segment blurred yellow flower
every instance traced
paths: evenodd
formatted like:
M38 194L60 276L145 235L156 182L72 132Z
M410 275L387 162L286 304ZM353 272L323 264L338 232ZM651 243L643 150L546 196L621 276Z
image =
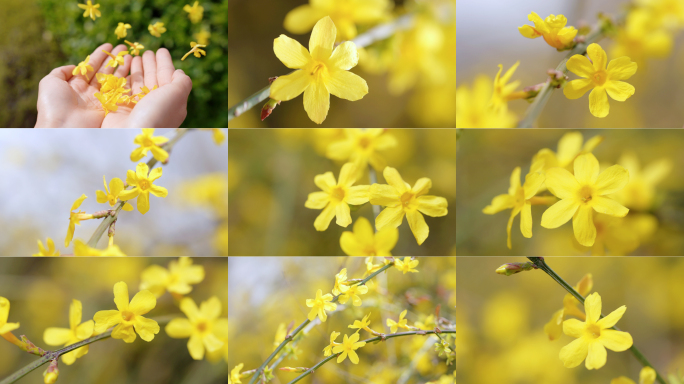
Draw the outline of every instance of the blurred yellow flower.
M172 319L165 328L166 333L173 338L189 338L187 346L191 357L196 360L203 360L206 348L207 352L212 352L223 348L223 343L213 333L215 327L225 327L227 332L228 323L226 319L219 319L221 312L221 304L218 298L215 296L206 301L202 302L199 309L191 298L185 297L180 303L180 309L187 317L187 319L180 318Z
M120 249L117 245L109 244L107 248L103 250L97 250L99 249L89 247L87 244L78 239L74 242L74 256L99 256L120 257L127 256Z
M153 136L155 129L153 128L142 128L142 134L135 135L134 144L141 146L135 149L130 156L131 161L136 162L140 160L147 155L148 151L151 151L154 158L161 162L167 161L169 153L160 146L169 141L168 138L161 136Z
M340 344L336 343L335 342L336 338L341 334L338 332L333 331L330 336L330 344L326 347L324 349L324 356L330 356L332 353L332 348Z
M276 332L276 334L273 345L274 346L273 351L275 351L280 344L284 341L286 336L287 336L287 330L284 323L280 323L278 328Z
M584 305L586 316L586 323L576 319L570 319L563 322L563 333L577 339L562 348L559 355L565 367L570 368L576 367L584 360L587 369L599 369L605 365L607 357L606 348L618 352L624 351L630 348L633 343L632 337L629 333L610 329L620 320L626 310L626 306L622 306L601 319L601 296L596 292L586 297Z
M101 6L98 4L93 5L91 1L92 0L87 0L87 4L77 4L78 7L85 10L83 14L83 17L91 17L93 21L94 19L95 21L96 17L101 17L101 12L97 9Z
M369 201L368 193L370 186L366 185L356 186L352 186L356 181L356 171L353 163L347 163L342 166L339 176L339 182L336 182L332 172L328 172L315 176L314 182L322 191L310 193L305 203L305 207L311 209L324 209L314 222L314 226L317 231L325 231L328 227L333 217L337 217L336 223L343 227L347 227L352 222L349 205L362 205Z
M207 30L203 28L200 32L193 34L193 36L197 41L198 44L204 45L208 45L211 35L210 31Z
M548 45L560 50L570 47L578 31L574 26L566 27L567 19L564 15L549 15L544 21L536 12L531 12L528 16L528 20L533 22L535 25L534 27L527 25L518 28L522 36L532 39L542 36Z
M129 186L134 186L135 188L131 190L125 190L118 196L122 200L129 200L137 196L137 207L140 213L144 214L149 211L149 192L155 196L165 198L168 194L167 189L153 184L153 182L162 176L162 167L154 168L150 173L148 165L144 163L137 163L136 171L130 170L127 171L127 177L126 181Z
M19 323L8 323L7 321L9 313L10 308L10 304L9 300L4 297L0 297L0 335L3 335L14 330L18 329L20 325Z
M155 24L150 24L148 27L150 34L156 37L160 37L161 35L162 34L166 32L166 28L164 27L164 23L160 22L156 22Z
M572 166L575 160L579 155L593 152L591 151L603 141L604 137L599 135L594 136L583 144L583 134L575 131L564 134L559 141L557 147L557 152L555 153L551 150L547 148L541 149L533 158L532 163L542 160L544 160L543 167L544 170L555 167L567 168L568 170L572 170Z
M361 329L365 329L369 331L368 327L371 323L369 319L371 314L372 313L368 313L361 321L357 320L355 320L353 324L347 327L353 329L357 329L356 333L357 331L358 333Z
M333 348L333 353L338 353L342 352L337 359L337 363L340 363L345 360L348 356L350 361L354 364L358 364L359 360L358 356L355 350L362 347L367 343L363 342L358 342L359 338L359 333L354 333L350 338L346 334L342 343L338 345Z
M433 330L436 326L434 314L431 314L425 318L425 321L423 322L418 321L414 323L415 327L416 327L422 330Z
M202 55L206 56L206 52L200 48L203 48L207 46L205 45L199 44L193 41L189 44L191 45L191 50L186 53L182 58L181 61L183 61L188 55L192 54L196 57L200 59Z
M413 260L412 261L410 257L406 257L402 260L401 260L397 258L396 257L394 266L405 274L408 272L416 273L420 271L413 269L419 264L419 260Z
M129 46L130 44L130 51L131 55L138 55L140 54L140 50L144 49L144 46L141 44L137 42L134 42L132 43L126 40L125 41Z
M231 381L236 384L240 384L241 383L240 378L240 371L243 367L244 365L245 364L241 363L240 364L234 367L231 371L230 377L229 378L229 382Z
M358 64L358 55L355 43L347 41L334 48L334 42L336 34L336 26L327 15L316 23L310 38L308 51L299 42L282 34L274 40L274 53L283 64L289 68L298 70L290 74L278 77L272 84L270 88L270 98L280 101L290 100L304 93L304 107L310 119L320 125L327 116L330 104L330 94L351 101L358 101L368 93L367 81L355 74L348 71Z
M349 290L349 286L345 285L345 283L347 279L347 269L345 268L335 275L335 279L334 286L332 290L333 295L338 295L341 293L346 292Z
M86 77L88 81L90 80L88 76L87 75L88 71L94 71L93 67L89 65L89 63L90 55L88 55L85 60L81 62L73 69L72 74L72 75L76 75L80 72L81 75Z
M318 289L316 293L315 299L306 299L306 306L312 308L308 315L308 319L312 321L318 316L321 322L325 322L327 318L326 311L333 311L337 308L336 304L331 302L334 297L329 293L322 296L322 290Z
M148 290L158 297L162 296L166 291L180 295L185 295L191 292L192 288L191 284L197 284L203 281L205 277L205 271L203 265L193 265L192 259L188 257L180 257L177 261L173 260L169 262L169 268L167 269L159 265L152 265L146 268L141 274L140 290Z
M656 371L652 367L646 366L641 369L640 373L639 384L653 384L657 377ZM635 384L634 381L624 376L618 378L612 379L610 384Z
M405 310L400 313L400 317L398 323L393 320L388 318L386 321L386 326L390 327L391 333L396 333L398 329L398 328L409 329L407 325L407 319L404 318L407 313L407 310Z
M340 246L345 253L350 256L391 256L391 252L398 240L398 228L386 227L375 233L369 221L364 217L359 217L354 224L353 228L353 232L347 231L343 232L340 239Z
M364 285L354 285L350 286L348 290L339 296L339 304L345 304L351 297L353 306L361 306L362 302L359 295L368 293L368 287Z
M187 4L183 7L183 10L188 13L188 17L191 21L194 25L195 24L201 21L203 17L204 8L203 7L199 5L198 1L195 1L193 5L191 6Z
M627 207L635 210L646 211L652 207L656 193L656 185L659 183L671 172L673 165L670 159L664 158L654 161L647 166L641 169L639 161L635 154L630 151L623 154L618 161L619 164L626 168L629 173L629 183L620 191L614 196L617 200Z
M225 141L226 137L226 135L224 134L222 129L218 128L212 128L213 135L213 139L216 145L220 145L221 144Z
M633 58L639 65L645 58L666 58L671 52L674 38L670 32L655 24L653 14L650 10L637 8L630 11L627 16L624 28L618 28L614 44L611 50L611 56L617 57L626 56Z
M131 100L136 104L141 100L153 90L157 89L159 87L156 85L154 85L152 89L150 89L146 86L141 87L141 92L138 94L133 95L136 96L138 97L138 100Z
M118 178L111 178L109 185L109 190L107 187L106 179L103 174L104 191L97 190L96 193L97 198L97 202L101 204L108 202L111 207L114 207L118 201L118 197L120 193L124 190L124 184L122 180ZM122 209L126 211L131 211L134 209L129 203L125 203Z
M429 229L421 213L434 217L447 216L447 200L442 197L426 195L432 186L432 181L428 178L420 178L413 187L404 181L396 169L391 167L386 167L383 172L383 176L388 184L374 184L370 187L369 198L371 204L385 206L387 207L376 218L376 227L379 231L387 226L395 228L401 224L405 215L419 246L425 241L429 233Z
M127 36L127 29L131 29L131 25L127 23L119 22L118 25L115 30L115 35L116 33L118 40Z
M47 249L45 249L41 240L38 240L39 253L31 255L34 256L60 256L60 252L59 251L55 249L55 247L54 243L52 239L48 237L47 240Z
M562 168L552 168L546 171L546 185L550 191L561 200L550 207L543 213L541 225L546 228L557 228L564 224L572 218L575 237L582 246L593 246L596 236L596 230L593 220L593 211L617 217L625 217L630 210L613 199L606 196L617 192L624 188L629 180L629 173L625 168L619 165L613 165L600 174L598 161L591 152L576 158L574 162L575 175Z
M115 56L111 53L104 50L101 50L105 53L109 56L110 56L111 60L106 63L108 64L104 67L108 67L110 66L114 68L115 68L119 65L123 66L124 64L124 56L130 52L126 51L122 51L118 52L116 56ZM113 76L115 75L110 75Z
M521 91L516 92L515 89L520 85L521 81L518 80L508 84L507 83L510 79L520 63L518 60L512 67L507 70L502 78L501 74L503 67L500 63L498 66L499 70L494 80L493 91L491 101L491 105L494 111L507 111L507 102L514 99L524 98L528 93Z
M57 328L53 327L47 328L44 332L44 342L49 345L54 346L61 345L68 346L91 337L93 335L94 325L93 320L89 320L81 324L82 316L82 304L79 300L73 299L69 311L69 320L70 328ZM72 365L76 359L81 357L87 354L89 349L87 345L62 355L62 361L67 365Z
M475 80L472 90L465 85L460 86L456 91L456 128L514 128L518 121L516 115L506 109L494 110L491 103L493 94L493 87L492 82L488 76L484 75L479 75Z
M365 171L369 163L378 171L383 170L386 165L386 161L377 151L386 150L397 146L397 141L395 137L384 129L380 128L365 129L353 128L344 129L345 139L330 144L327 148L326 153L326 157L334 160L351 162L355 165L357 172L357 178L361 177Z
M123 281L115 284L113 289L114 295L114 301L118 310L107 310L99 311L94 315L95 327L95 332L99 334L116 325L110 336L115 339L121 339L127 343L132 343L136 338L136 331L140 336L140 338L148 342L153 340L155 334L159 333L160 328L157 322L142 316L152 310L156 305L156 298L151 292L144 290L137 293L129 303L129 296L127 284Z
M75 229L75 225L80 225L80 220L86 220L94 218L92 214L87 214L79 210L78 212L72 212L79 208L82 203L87 197L84 193L72 204L69 220L70 220L68 228L67 235L65 239L65 247L68 247L73 237Z
M567 292L563 299L563 308L557 311L553 314L551 319L544 327L544 331L552 341L557 339L562 335L563 321L572 316L584 321L586 317L583 311L578 308L579 302L574 296ZM573 287L581 296L586 297L592 289L593 285L592 273L588 273Z

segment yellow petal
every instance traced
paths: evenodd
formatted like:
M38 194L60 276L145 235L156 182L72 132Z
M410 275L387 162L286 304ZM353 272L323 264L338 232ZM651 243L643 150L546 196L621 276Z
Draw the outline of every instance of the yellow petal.
M573 228L576 239L582 245L589 247L593 246L596 236L596 229L593 220L593 211L591 207L587 205L581 205L573 217Z
M619 81L608 81L605 88L609 96L615 100L620 101L624 101L630 97L635 93L635 87L625 82Z
M340 238L340 246L345 254L352 256L364 256L364 252L365 248L363 244L359 241L357 236L353 233L348 231L344 231ZM359 219L354 226L354 230L356 231L356 227L359 222Z
M109 328L123 321L122 317L120 312L116 310L106 310L102 311L98 311L94 316L95 326L95 332L99 333L103 332Z
M653 384L655 381L657 377L656 371L651 367L645 367L641 369L640 374L639 384Z
M142 163L142 162L137 164L135 173L138 180L142 180L147 179L147 177L149 173L149 167L146 163Z
M135 341L136 337L137 337L133 327L131 326L125 326L124 324L120 324L112 330L111 337L115 339L120 339L127 343L131 343Z
M114 301L119 311L126 311L129 307L129 296L127 284L124 281L118 282L114 285L113 291L114 295Z
M348 204L343 202L336 205L336 222L338 226L346 227L353 222L350 215L350 209Z
M566 67L572 72L581 77L587 78L591 78L596 71L590 60L586 56L580 55L573 55L567 62Z
M375 235L375 245L377 256L390 256L390 252L394 247L398 240L398 229L390 227L385 227L377 232Z
M383 171L383 175L388 184L395 188L400 195L410 190L407 184L402 178L398 171L394 168L390 167L386 167Z
M293 69L300 69L307 65L311 59L309 52L297 41L285 35L281 34L278 38L274 39L274 51L279 60L287 67Z
M159 333L160 328L157 322L151 319L146 318L141 316L136 316L135 319L134 326L136 331L140 336L143 340L148 342L154 339L155 334Z
M604 366L606 362L607 358L607 352L604 346L599 342L594 341L588 344L588 354L585 363L586 368L590 370L593 369L598 369Z
M574 164L574 174L577 181L582 185L590 185L596 183L598 178L600 169L599 166L598 161L594 155L589 153L576 157Z
M626 310L626 306L623 305L612 312L608 315L602 318L597 321L597 325L603 330L613 327L622 317Z
M579 79L573 80L567 83L563 89L564 95L569 99L576 99L582 97L585 93L594 88L594 84L592 79L587 78L585 79Z
M186 338L190 337L193 332L193 327L191 323L188 319L182 318L177 318L170 321L165 328L166 333L173 338Z
M544 182L545 178L545 175L539 172L529 173L525 178L525 182L523 186L524 193L524 197L526 200L531 198L536 195L539 189Z
M608 115L610 107L608 102L608 98L605 89L601 88L596 88L589 94L589 102L590 112L596 117L602 118Z
M522 36L533 39L541 36L542 34L534 28L533 27L528 25L525 25L521 27L517 27Z
M186 297L187 298L182 299L180 304L180 308L183 313L192 321L200 317L200 312L194 301L190 298Z
M345 197L345 201L349 204L354 205L361 205L367 203L369 200L369 194L370 186L366 185L361 185L359 186L355 186L348 188L347 193Z
M482 210L483 213L488 214L494 214L504 210L512 208L515 204L515 197L508 194L501 194L493 198L491 203Z
M337 185L337 183L332 172L330 171L323 174L315 176L314 181L315 185L325 192L329 192L331 188Z
M96 193L96 201L101 204L108 202L108 200L107 196L104 191L97 190Z
M625 168L620 165L613 165L600 174L597 179L594 186L597 194L602 195L612 194L621 190L629 183L629 173Z
M336 206L330 202L323 210L315 220L314 225L317 231L325 231L329 226L329 225L336 213Z
M417 205L417 209L421 212L429 216L434 217L440 217L444 216L448 213L447 208L448 203L446 199L442 197L427 195L420 196L416 199Z
M325 86L330 93L340 98L352 101L357 101L364 97L368 92L368 86L365 80L356 74L347 71L337 70L339 71L330 72L330 74L326 79Z
M338 180L338 186L350 187L356 180L356 171L355 167L353 163L345 163L341 168Z
M559 41L565 46L569 45L573 40L579 31L576 28L572 27L564 27L559 31L557 36ZM565 23L562 24L565 25Z
M412 210L407 212L406 213L407 220L412 231L416 239L418 244L421 245L425 241L428 236L429 232L429 228L425 221L423 216L420 212Z
M559 198L562 199L571 199L575 198L576 192L581 188L576 178L570 172L563 168L556 167L556 168L547 169L546 174L545 184L549 191Z
M549 208L543 213L541 223L542 227L551 229L559 227L569 221L573 216L579 207L580 204L571 199L565 199L557 202Z
M330 199L330 195L328 193L321 191L317 191L319 192L314 192L309 194L306 202L305 203L305 208L316 209L321 209L325 207L329 203Z
M349 358L352 363L354 364L358 364L359 360L359 358L357 354L354 350L350 350L348 353Z
M144 290L137 293L131 301L128 309L132 312L137 315L143 315L147 313L153 309L156 305L156 298L149 290Z
M596 196L591 200L591 205L596 212L609 215L615 217L625 217L629 211L628 209L613 199L601 196Z
M167 160L169 156L168 152L165 150L157 146L152 146L154 147L150 147L150 149L153 155L153 157L159 161L163 162ZM159 167L152 170L153 173L156 169L162 170ZM151 182L152 181L157 178L153 179L151 175L150 178Z
M137 198L137 207L139 211L143 215L149 211L149 194L147 193L140 193Z
M398 206L396 207L390 207L386 208L380 213L376 219L376 229L380 230L386 227L396 228L400 225L404 216L404 211L402 206Z
M337 69L347 71L358 64L358 54L355 42L347 41L336 47L328 61L329 70Z
M203 341L204 346L208 352L213 352L223 347L224 343L215 336L212 334L208 334L204 336Z
M542 33L549 33L549 31L548 27L546 23L539 15L534 12L531 12L528 16L528 20L531 21L535 24L536 29L540 31Z
M532 223L531 204L526 201L522 208L521 213L521 219L520 224L521 232L525 238L532 238Z
M81 203L88 197L84 194L82 194L78 199L77 198L73 204L72 203L71 211L73 211L80 207Z
M149 192L155 196L160 197L162 198L167 196L169 191L165 188L157 185L152 185L151 184Z
M521 206L515 206L511 212L507 225L507 247L512 250L511 232L513 221L515 217L519 214L521 210Z
M70 327L71 329L75 329L80 323L82 318L82 303L78 300L73 299L71 304L69 313Z
M586 297L584 305L585 306L586 320L587 324L593 324L597 322L601 314L602 303L601 302L601 296L596 292Z
M610 329L603 329L601 333L599 340L605 347L614 351L619 352L624 351L628 349L632 346L633 342L632 336L629 333Z
M578 338L573 341L565 346L560 350L559 357L563 362L566 368L573 368L581 364L583 360L587 357L588 351L588 344L586 343L584 338Z
M290 100L298 96L308 88L311 82L310 77L306 71L302 70L298 70L288 75L278 77L273 83L270 88L270 98L285 101Z
M50 327L45 330L43 338L45 343L49 345L62 345L67 343L71 336L71 330L64 328L58 328Z
M521 187L520 181L520 177L521 171L520 167L515 167L510 177L509 182L509 187L508 191L509 195L515 196L519 187Z
M304 91L304 108L311 120L318 124L321 124L327 116L330 104L330 94L323 83L319 81L312 81Z
M316 23L312 31L309 43L309 51L312 57L316 60L326 60L330 58L335 40L336 36L336 28L332 20L329 16L325 16Z
M284 24L285 29L292 33L299 34L303 34L310 31L318 20L325 15L323 11L308 4L305 4L297 7L288 12L285 17Z
M624 80L628 79L636 73L638 67L637 63L631 61L629 57L623 56L610 61L608 65L607 70L610 80Z
M76 327L76 336L79 340L83 340L88 338L91 337L94 331L94 322L93 320L89 320L81 324Z
M593 43L587 47L587 53L592 62L595 71L605 70L607 65L607 56L605 51L601 48L599 44Z
M370 186L369 193L369 199L370 203L374 205L389 206L394 206L400 204L399 195L396 189L390 185L378 184L374 184Z
M562 325L563 329L563 333L569 336L576 338L581 338L584 333L585 327L585 323L577 319L569 319L564 321Z
M432 184L431 179L427 178L419 178L421 179L417 180L412 189L411 189L414 194L418 196L423 195L429 192L429 190L432 188Z
M201 303L200 308L200 312L205 319L212 320L216 319L220 316L221 312L221 303L219 299L215 296L214 296L209 299Z

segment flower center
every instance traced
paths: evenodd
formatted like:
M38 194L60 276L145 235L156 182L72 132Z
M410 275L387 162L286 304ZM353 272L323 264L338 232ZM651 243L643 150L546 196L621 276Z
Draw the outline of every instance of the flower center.
M124 321L131 321L135 316L132 312L128 311L124 311L123 313L122 311L122 317Z
M376 251L374 247L372 246L367 246L364 250L364 254L368 256L376 256Z
M579 193L579 197L580 199L583 203L588 203L592 200L593 190L590 186L584 186L580 189Z
M370 139L367 137L363 137L359 140L358 144L361 148L365 149L369 147L371 143Z
M138 181L138 187L143 191L147 190L150 188L150 184L148 180L143 179Z
M402 204L405 208L410 208L414 200L414 194L410 191L408 191L403 193L400 199L400 200Z
M198 322L196 326L197 330L203 333L208 330L208 325L206 321L201 320L201 321Z
M585 332L586 330L587 335L595 339L600 337L601 333L601 330L599 326L595 324L592 324L587 326Z
M110 206L112 206L117 202L117 198L114 196L110 194L108 197L108 199Z
M151 147L155 145L153 141L150 138L146 137L143 140L143 146L146 147Z
M323 74L327 69L324 63L320 62L316 62L316 63L311 70L311 72L310 74L317 77Z
M343 201L345 197L345 191L340 187L336 187L331 190L330 195L335 199L340 200L338 201Z
M603 70L602 70L595 72L593 76L592 76L594 83L595 83L600 86L601 85L603 85L606 81L608 77L607 73Z

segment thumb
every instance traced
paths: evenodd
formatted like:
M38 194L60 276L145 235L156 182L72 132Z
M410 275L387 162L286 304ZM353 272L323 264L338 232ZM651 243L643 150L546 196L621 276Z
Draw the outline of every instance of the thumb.
M180 69L174 71L172 78L172 84L174 84L184 91L186 98L192 89L192 81L190 77L186 75L184 71Z

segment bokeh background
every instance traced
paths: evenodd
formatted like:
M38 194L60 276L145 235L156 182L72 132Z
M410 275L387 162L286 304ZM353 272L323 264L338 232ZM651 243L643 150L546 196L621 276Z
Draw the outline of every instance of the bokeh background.
M247 256L260 255L344 255L339 242L342 232L352 230L353 224L345 228L335 224L334 220L326 231L317 232L312 224L321 211L303 207L308 194L320 190L313 182L315 175L331 171L337 180L342 163L325 158L325 150L330 143L345 138L342 129L283 129L229 130L229 211L228 230L230 240L229 255ZM455 255L454 238L456 227L454 207L456 192L456 134L454 129L398 129L385 132L398 138L398 146L381 152L389 166L396 168L407 183L412 184L421 177L429 177L434 185L428 194L445 197L448 202L448 214L443 217L424 216L431 233L422 245L418 246L405 218L399 229L399 240L392 251L392 255ZM362 215L374 223L372 208L369 203L351 214L354 221ZM368 185L370 181L367 172L355 185ZM378 172L378 183L385 183L382 172Z
M0 256L28 256L38 252L37 239L46 244L46 238L51 237L62 254L73 253L73 243L65 250L64 243L69 222L69 210L76 199L83 194L88 196L79 209L90 213L111 208L108 203L100 204L96 202L96 190L104 191L102 176L106 175L107 185L114 176L125 181L127 170L134 170L137 163L130 160L130 154L137 146L132 142L141 130L102 130L80 129L58 130L0 130L0 179L7 181L0 184L0 227L4 228L0 241ZM178 141L170 155L168 166L163 166L163 176L155 182L169 191L167 198L150 197L150 209L144 216L137 211L120 211L116 225L115 243L129 256L172 256L189 255L212 256L227 255L227 145L225 141L219 145L214 142L211 131L191 131ZM101 220L86 220L76 227L74 238L87 242ZM153 135L171 137L176 134L174 129L156 129ZM108 241L106 234L100 240L98 248L105 249ZM147 162L151 157L150 153L140 162ZM135 198L130 204L136 207Z
M98 0L92 4L99 4L102 16L95 19L83 18L83 10L76 5L86 1L36 0L3 0L0 4L0 19L4 21L0 27L0 83L4 90L0 96L0 127L34 127L37 115L36 105L39 81L55 67L82 62L95 48L104 43L125 44L123 39L117 40L114 30L120 21L127 23L133 27L127 30L126 40L141 43L147 51L165 47L170 51L175 67L182 70L193 79L193 88L188 100L188 115L181 127L227 127L227 121L227 6L227 0L204 0L199 2L204 8L203 20L193 25L182 8L187 4L193 5L194 1L178 0L132 0L128 1ZM205 49L207 55L199 59L192 56L184 61L179 60L190 48L190 44L202 30L210 32L209 43ZM163 22L167 30L159 39L148 32L148 25L158 21Z
M141 272L152 264L167 268L171 258L0 258L0 295L10 301L9 322L20 322L20 328L12 332L18 337L23 334L38 347L48 350L58 348L44 344L43 333L47 327L69 328L69 307L73 299L81 300L83 307L83 322L93 318L96 311L115 309L113 287L116 282L123 281L127 283L131 300L139 290ZM91 344L88 353L69 367L60 361L59 383L166 384L226 384L227 366L224 359L213 363L206 360L196 361L191 358L186 345L188 339L172 339L165 332L163 324L152 342L145 342L138 337L133 344L126 344L121 340L107 339ZM193 264L204 265L205 277L188 295L198 304L216 295L222 303L221 318L227 317L227 260L219 258L193 258ZM37 359L0 337L0 377L3 378ZM157 299L157 306L145 316L151 318L173 315L185 317L168 292ZM39 383L43 381L42 374L46 370L47 364L31 373L20 381Z
M558 356L560 349L575 339L565 335L554 341L550 341L544 331L544 325L551 320L552 314L563 307L563 297L567 292L540 269L509 276L497 275L494 270L504 263L529 261L521 257L492 257L486 258L460 257L458 261L457 358L459 384L490 383L525 384L549 383L566 384L593 384L610 383L613 378L625 376L637 383L641 366L630 351L618 352L608 351L607 364L598 370L589 371L583 365L570 369L564 367ZM660 257L638 258L624 258L552 257L546 259L547 264L569 284L576 285L585 274L591 273L593 277L593 292L598 292L602 300L602 313L606 315L621 306L626 304L627 310L616 326L632 335L635 344L661 375L675 374L684 367L684 315L681 303L682 281L681 276L684 271L684 259Z
M437 38L431 33L422 33L422 37L410 31L408 38L416 40L417 44L407 45L398 50L399 57L394 56L391 51L398 40L396 36L373 44L360 55L359 65L350 70L365 79L370 91L363 99L353 102L331 96L328 116L321 126L309 119L303 107L302 95L276 107L272 114L262 122L260 118L260 110L266 100L230 122L229 127L423 127L455 127L456 30L455 25L455 0L394 0L388 2L394 5L393 15L401 15L408 10L440 7L437 16L443 18L444 22L437 22ZM273 52L273 40L282 34L297 40L308 49L310 33L300 35L289 32L282 26L288 12L300 5L308 4L309 0L255 0L249 1L229 0L229 41L230 53L228 63L229 89L228 96L230 108L267 85L269 77L285 75L292 71L280 62ZM388 78L407 69L418 74L418 83L404 93L390 93L388 89ZM443 70L444 76L436 80L432 76ZM341 7L347 6L345 1L333 1ZM359 26L360 34L369 26Z
M457 86L471 88L477 76L483 74L493 81L500 63L505 71L520 60L520 65L510 81L521 80L521 85L518 89L544 82L547 77L546 71L557 66L569 51L559 52L544 42L542 38L530 39L523 37L517 27L534 24L526 18L532 11L544 18L551 14L567 16L568 25L578 28L582 23L594 27L598 21L597 16L600 11L615 17L630 4L640 1L607 0L598 2L585 0L523 0L512 2L502 2L498 0L459 0L457 8L458 57ZM636 93L624 103L609 99L610 113L606 118L597 118L590 114L588 106L588 93L578 100L569 100L562 94L562 90L555 91L537 122L537 127L556 128L608 128L612 127L631 128L681 128L684 123L684 115L680 107L684 99L684 89L682 79L684 64L684 52L681 48L684 41L680 26L675 34L671 52L665 58L649 58L639 63L638 72L627 81L636 88ZM509 108L521 118L529 106L526 101L515 100L508 103ZM606 38L598 42L607 51L609 60L616 58L609 51L616 44L614 39ZM640 3L664 4L669 2L641 1ZM681 8L681 2L676 0L668 3ZM571 80L579 77L569 72ZM649 39L644 39L644 43L648 45ZM680 18L681 14L672 17Z
M295 328L304 321L310 310L304 303L314 296L319 288L325 294L330 292L337 273L345 267L349 279L361 278L366 271L365 258L353 257L257 258L235 257L228 260L229 278L228 284L229 298L229 369L244 363L243 371L258 368L274 349L276 331L282 322L287 327L293 320ZM440 316L455 322L456 288L456 257L420 257L417 273L404 274L393 267L379 274L368 283L369 292L361 296L362 306L339 305L335 313L328 313L327 321L312 327L307 335L298 343L298 359L286 358L277 367L311 367L324 358L323 349L328 345L332 331L341 332L340 341L344 334L350 335L355 331L346 327L356 320L360 320L370 312L370 328L378 332L391 333L385 322L388 317L397 320L402 310L408 310L406 317L410 326L417 321L424 322L441 305ZM433 345L424 338L407 336L388 340L383 343L367 345L357 351L360 361L356 366L347 360L339 365L334 360L323 365L300 383L368 383L383 384L436 382L442 375L454 373L455 365L446 366L444 357L437 358ZM300 374L276 371L273 383L288 383ZM360 340L369 339L368 332L361 330ZM405 379L399 379L406 371L413 372ZM382 264L382 258L376 257L373 264ZM409 371L408 365L414 363L416 369ZM426 343L430 348L420 352Z
M561 256L588 255L590 251L578 247L574 239L571 221L556 229L541 228L541 217L547 206L537 205L532 207L533 235L531 239L524 238L520 231L520 215L513 220L512 235L512 251L506 247L506 227L511 211L506 210L493 215L485 215L482 211L497 195L507 193L510 176L516 166L521 167L521 184L529 171L532 158L540 149L547 148L556 152L559 139L572 130L463 130L459 132L457 169L459 174L457 208L457 251L459 255L471 256L480 255L508 255ZM639 239L639 247L627 253L631 255L681 255L684 250L684 244L680 235L684 229L684 157L680 149L684 140L684 132L677 130L580 130L585 142L598 134L605 138L593 151L603 169L618 162L623 154L632 152L638 160L642 171L648 166L663 159L671 164L671 170L655 187L655 193L648 208L632 208L625 219L638 218L639 222L652 223L625 235L630 239ZM605 254L616 254L614 249ZM551 195L548 191L540 195Z

